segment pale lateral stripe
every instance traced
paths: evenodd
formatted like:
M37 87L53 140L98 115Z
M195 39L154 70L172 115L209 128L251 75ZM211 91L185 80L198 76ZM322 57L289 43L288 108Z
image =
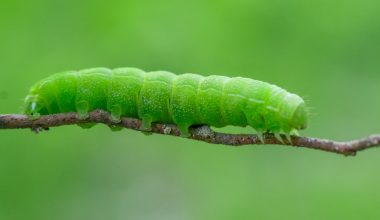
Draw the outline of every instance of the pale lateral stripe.
M279 110L276 108L272 106L266 106L267 109L274 112L278 112Z
M249 101L251 101L255 103L256 103L260 104L265 102L262 100L257 99L253 98L249 98Z

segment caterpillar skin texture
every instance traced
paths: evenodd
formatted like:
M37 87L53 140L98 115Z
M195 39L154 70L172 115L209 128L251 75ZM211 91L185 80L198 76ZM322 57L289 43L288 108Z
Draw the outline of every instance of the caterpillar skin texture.
M184 136L189 135L188 128L193 125L208 125L216 127L222 127L228 125L240 126L244 127L248 125L255 129L258 133L269 132L277 134L281 133L288 134L293 131L306 128L307 122L307 109L302 98L271 84L247 78L237 77L231 77L213 75L205 77L200 75L188 73L179 75L164 71L145 72L136 68L118 68L113 70L105 68L95 68L78 71L71 71L55 74L40 81L31 88L29 94L25 99L24 113L34 120L41 115L69 112L77 112L80 119L85 119L90 111L97 109L101 109L111 113L111 118L114 122L118 122L122 116L142 119L142 129L149 130L152 122L173 123L177 125Z

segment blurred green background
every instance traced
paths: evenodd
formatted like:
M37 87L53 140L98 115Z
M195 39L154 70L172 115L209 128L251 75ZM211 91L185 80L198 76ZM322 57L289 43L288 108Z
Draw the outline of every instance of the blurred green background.
M44 0L22 1L3 0L0 4L0 113L20 113L23 99L31 85L40 79L56 72L100 66L113 67L133 66L146 70L167 70L177 73L192 72L207 75L214 74L249 77L273 83L304 97L312 108L309 128L300 134L342 140L352 139L379 132L380 108L379 95L380 73L380 2L376 0L357 1L353 0L332 0L310 1L299 0L171 1L120 1L52 1ZM380 219L380 187L380 148L361 152L357 157L346 157L308 149L274 146L251 146L240 148L208 144L179 138L156 135L147 136L131 130L112 132L105 126L100 125L87 130L74 126L61 127L36 135L28 130L0 130L0 220L26 219L30 220L129 219L293 219Z

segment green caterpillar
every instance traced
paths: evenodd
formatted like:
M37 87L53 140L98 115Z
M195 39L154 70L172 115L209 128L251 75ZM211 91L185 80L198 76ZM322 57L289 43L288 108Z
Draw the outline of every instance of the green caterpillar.
M189 136L188 128L193 125L208 125L216 127L222 127L228 125L240 126L244 127L248 125L255 129L260 135L265 132L275 133L279 138L281 133L288 135L292 132L306 128L308 112L303 99L276 86L271 84L247 78L237 77L232 78L223 76L212 75L205 77L200 75L187 73L179 75L164 71L145 72L136 68L118 68L113 70L105 68L94 68L84 70L59 73L42 80L33 86L25 99L24 113L32 119L36 119L41 115L68 112L78 112L78 119L85 119L90 111L97 109L101 109L111 113L111 119L115 122L119 122L122 116L142 119L142 129L149 130L152 122L173 123L177 125L183 135Z

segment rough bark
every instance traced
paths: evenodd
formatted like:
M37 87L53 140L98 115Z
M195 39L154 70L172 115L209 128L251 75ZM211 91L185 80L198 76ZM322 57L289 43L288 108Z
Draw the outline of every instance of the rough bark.
M271 134L264 134L264 141L263 143L257 135L241 134L228 134L213 131L207 126L199 126L190 129L190 136L187 138L214 144L220 144L236 146L247 145L269 145L267 144L284 145L298 147L302 147L332 152L348 156L354 155L359 151L379 146L380 144L380 135L373 135L362 139L344 142L341 142L316 138L296 136L291 136L289 141L285 136L281 142ZM127 128L140 131L141 120L132 118L122 118L120 122L116 123L110 120L110 114L104 111L98 110L89 113L89 117L84 120L80 120L76 117L76 113L64 113L42 116L36 120L29 120L27 116L14 114L0 115L0 129L14 129L31 128L33 131L38 132L44 129L46 130L51 127L55 127L65 125L92 123L102 123L110 126ZM180 136L180 130L174 125L158 123L154 123L150 132L175 136Z

